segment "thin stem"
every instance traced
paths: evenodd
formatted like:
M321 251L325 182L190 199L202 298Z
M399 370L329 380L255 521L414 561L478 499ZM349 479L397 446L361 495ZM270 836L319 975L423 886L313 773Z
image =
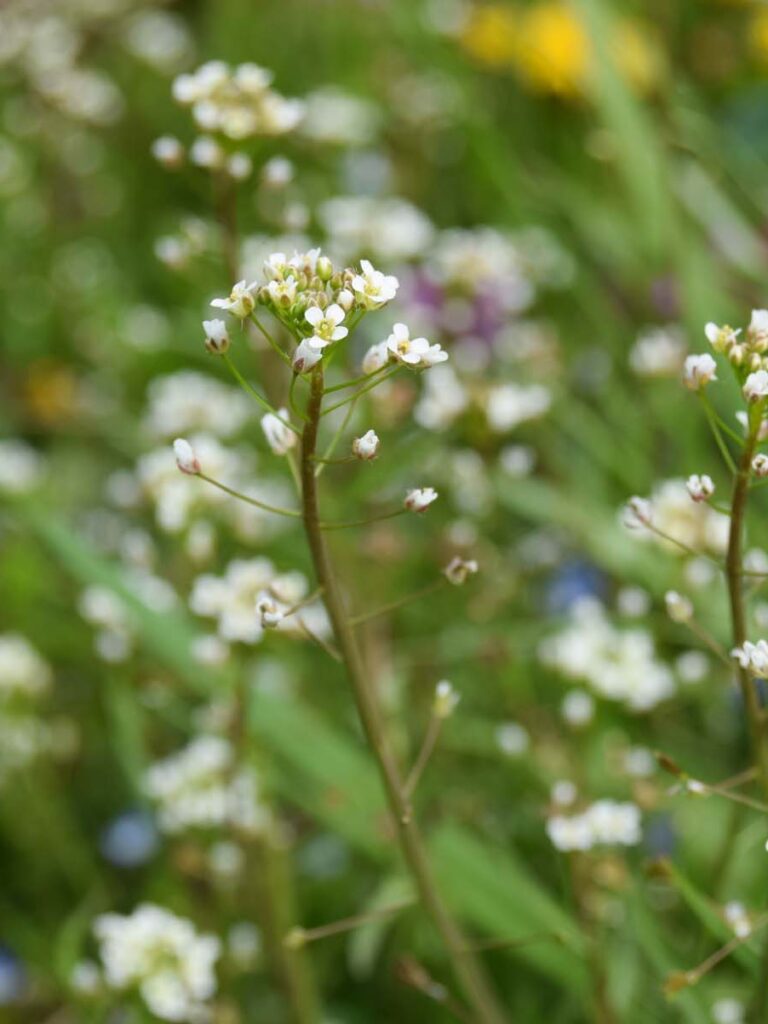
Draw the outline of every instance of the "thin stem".
M387 373L358 390L354 395L342 400L335 404L323 410L321 415L325 416L342 407L350 402L354 402L367 392L379 384L395 375L400 368L399 364Z
M748 494L751 463L756 445L757 433L760 425L758 420L750 429L734 480L731 505L731 519L728 548L726 558L726 575L731 614L733 647L742 647L747 638L746 631L746 616L743 591L743 543L744 523ZM756 688L747 670L737 664L736 669L750 731L753 755L764 793L768 796L768 750L763 731L762 716Z
M443 586L448 581L441 579L411 594L373 610L365 613L350 617L349 621L351 625L357 625L379 616L403 607L432 593Z
M350 421L355 409L358 395L356 395L352 400L342 420L334 434L322 458L317 460L318 464L315 472L317 477L321 476L325 464L329 461Z
M265 328L252 311L250 318L254 324L265 338L269 344L276 353L288 366L292 368L292 362L290 358L270 333Z
M338 522L320 523L320 529L327 531L368 525L404 514L408 510L404 508L397 509L368 519Z
M735 474L737 470L732 456L722 436L717 416L703 390L700 390L699 393L707 419L723 458L731 472ZM737 439L741 443L742 439Z
M301 518L302 513L298 511L274 506L258 500L235 490L201 472L195 474L201 479L216 487L225 493L235 498L262 510L276 514L294 518Z
M466 939L445 905L435 883L430 862L409 802L404 796L402 779L386 735L381 711L348 618L341 592L320 525L315 459L323 396L323 372L321 363L313 370L308 410L309 419L303 431L302 456L303 507L304 525L318 583L324 589L324 599L351 686L363 729L377 766L395 824L402 853L414 882L421 904L428 913L442 938L454 971L480 1024L503 1024L504 1018L479 962L468 952Z
M286 419L261 395L250 385L240 372L226 353L222 357L229 370L241 386L262 408L276 416L278 420L295 434L300 436L301 431Z
M341 656L338 651L316 634L310 628L302 618L298 616L297 621L301 630L308 639L315 643L337 662L341 662Z
M698 639L707 646L726 667L730 670L733 666L732 660L730 659L725 651L717 642L695 619L688 619L685 624Z
M407 899L386 907L378 908L367 913L353 916L311 929L298 929L288 935L288 945L295 941L303 944L350 931L382 918L396 914L413 905L415 901L411 899Z
M411 799L433 752L440 735L445 717L432 714L430 719L420 751L403 788L403 792L406 799Z
M344 382L331 386L325 388L325 395L337 392L361 383L370 382L374 376L382 373L388 368L388 364L384 364L383 366L369 374L365 374Z
M690 555L697 558L703 558L715 564L719 569L723 570L723 565L719 560L705 552L698 551L690 546L686 543L671 535L654 525L652 521L644 521L643 526L656 535L678 547L685 552Z

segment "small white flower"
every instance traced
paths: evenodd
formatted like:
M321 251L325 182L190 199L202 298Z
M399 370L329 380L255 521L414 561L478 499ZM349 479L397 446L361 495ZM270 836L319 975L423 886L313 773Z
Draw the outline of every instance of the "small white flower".
M202 324L205 334L205 344L208 351L214 354L223 354L227 352L230 346L230 337L228 333L225 321L217 319L203 321Z
M345 313L341 306L335 303L322 310L315 305L305 311L305 318L313 328L313 337L309 339L312 346L318 348L323 348L328 344L345 338L348 334L348 329L341 325L345 317Z
M276 455L284 455L297 444L296 434L286 424L288 413L286 408L278 409L278 414L268 413L261 419L261 426L270 447Z
M267 591L263 591L257 596L256 603L256 610L260 618L262 627L266 629L277 628L285 617L283 610L273 596Z
M455 690L450 682L443 680L437 684L433 704L433 713L437 718L444 719L450 717L460 700L460 696Z
M224 152L217 142L212 138L208 136L199 136L193 143L189 151L189 157L191 162L197 166L207 169L214 169L221 166L224 159Z
M735 330L728 325L720 326L712 322L708 322L705 326L705 335L716 352L725 352L736 343L741 330Z
M422 512L426 510L429 505L437 499L438 493L431 487L413 489L407 492L404 503L407 510L418 512Z
M177 465L180 471L189 475L198 475L201 471L201 466L192 447L187 440L180 438L173 441L173 448Z
M752 932L752 925L747 910L741 902L737 901L730 901L723 907L723 915L726 921L733 930L736 937L742 939L748 938Z
M294 167L290 160L284 157L276 156L267 161L264 165L261 171L261 179L264 185L270 188L281 188L289 184L293 177L294 173Z
M183 162L185 153L184 148L179 140L175 137L166 135L158 138L152 143L151 150L152 154L157 161L168 169L174 169L180 166Z
M420 337L411 340L408 327L402 323L397 323L393 326L392 333L387 340L387 348L394 358L398 361L414 368L428 367L446 361L448 357L448 353L442 350L440 344L431 344L426 338Z
M595 703L591 695L583 690L574 689L569 691L565 696L561 705L561 712L566 722L573 727L578 728L589 724L594 715Z
M253 163L250 157L246 153L240 152L235 152L227 159L227 171L232 178L238 181L244 181L251 175L253 168Z
M694 474L689 477L686 482L686 487L691 498L697 503L708 501L713 495L715 491L715 487L711 478L707 475L702 475Z
M311 344L313 339L304 338L298 345L293 355L292 366L294 372L300 374L308 372L311 369L322 359L322 349Z
M355 457L364 461L376 459L380 444L380 439L373 429L369 429L363 436L354 439L352 446L352 451Z
M759 452L753 459L751 464L752 470L756 476L763 478L768 477L768 455Z
M263 264L264 274L268 279L281 280L288 265L286 254L282 252L276 252L269 255Z
M691 600L675 591L669 590L665 595L665 602L667 613L672 621L680 623L689 622L693 615L693 606Z
M455 556L443 570L443 573L451 584L458 586L464 584L469 576L477 573L479 569L478 564L476 560L465 560L459 556Z
M348 289L342 289L337 296L337 303L347 312L351 309L355 301L353 293Z
M289 307L296 301L297 287L297 282L293 276L288 276L282 281L272 280L267 284L267 289L272 300L277 306Z
M369 375L383 368L390 360L390 353L386 339L370 347L363 359L362 368L364 374Z
M752 310L751 318L748 330L751 340L759 345L768 342L768 309Z
M254 293L257 288L257 282L252 282L249 286L244 279L234 285L228 298L216 298L209 303L212 307L224 309L240 319L245 319L252 313L255 307Z
M768 371L764 370L759 370L750 374L747 378L743 387L743 394L746 400L751 403L758 402L768 396Z
M375 269L369 261L361 259L361 273L353 277L352 288L358 301L367 309L376 309L393 299L397 292L399 285L398 279L394 276L386 275Z
M753 676L759 678L768 678L768 642L762 639L754 643L747 641L740 647L732 649L731 656L738 662L742 669L746 670Z
M683 379L685 385L689 390L699 391L709 383L718 379L716 375L717 364L711 355L705 354L687 356L684 364Z
M625 526L631 529L636 529L647 525L651 522L652 514L652 506L649 500L634 495L626 504L624 508L623 521Z

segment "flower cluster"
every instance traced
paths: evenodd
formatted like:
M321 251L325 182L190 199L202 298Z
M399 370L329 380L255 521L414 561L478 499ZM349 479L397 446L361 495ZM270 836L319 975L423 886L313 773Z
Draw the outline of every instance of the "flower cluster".
M640 844L642 837L640 808L632 803L603 799L594 803L581 813L569 815L553 814L547 821L547 833L554 846L562 852L587 851L596 846L634 846Z
M768 310L753 310L750 323L745 332L740 329L735 329L727 325L720 326L712 322L706 323L705 334L714 351L725 356L733 366L744 369L751 372L768 369L768 361L765 357L768 350Z
M265 824L266 810L259 804L256 780L252 772L237 767L233 747L225 738L213 735L203 735L197 737L181 750L150 766L144 776L144 790L158 805L158 819L161 830L170 834L177 834L189 828L214 828L226 825L248 832L255 832Z
M742 669L749 671L752 676L759 678L768 679L768 641L761 639L754 643L746 640L743 645L732 650L731 655Z
M558 634L543 641L539 650L541 660L567 677L585 681L599 694L611 700L620 701L635 711L647 711L673 695L675 688L673 674L669 668L657 659L652 636L642 628L618 629L609 620L602 605L595 600L586 598L575 603L571 612L571 622Z
M103 914L94 921L94 932L100 944L100 954L107 986L121 991L136 989L149 1010L162 1020L192 1024L206 1019L206 1003L216 992L215 964L220 954L220 941L214 936L198 933L191 922L175 915L162 907L149 903L138 906L130 915Z
M0 782L10 773L27 765L41 753L50 747L53 737L50 729L38 714L40 701L50 689L52 678L51 667L23 636L8 633L0 635Z
M729 520L727 516L708 506L705 500L715 492L710 478L693 476L687 481L672 479L660 482L654 489L649 500L635 497L630 500L624 510L624 525L638 532L640 537L654 540L667 550L680 552L678 541L693 549L719 554L725 551L728 542Z

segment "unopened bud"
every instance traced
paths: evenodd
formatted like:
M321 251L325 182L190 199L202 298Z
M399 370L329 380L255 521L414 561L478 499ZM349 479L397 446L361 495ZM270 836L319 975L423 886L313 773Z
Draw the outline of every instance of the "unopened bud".
M179 438L172 443L177 465L180 471L189 475L198 475L201 471L201 466L192 447L187 440Z

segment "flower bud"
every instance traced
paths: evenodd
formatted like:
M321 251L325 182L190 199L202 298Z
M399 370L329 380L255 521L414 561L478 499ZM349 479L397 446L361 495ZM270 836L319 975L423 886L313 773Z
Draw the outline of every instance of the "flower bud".
M460 699L459 695L454 689L450 682L443 680L437 684L432 708L434 716L438 718L443 719L450 717L458 704Z
M297 442L296 434L286 425L288 414L286 408L278 409L278 414L268 413L261 420L262 429L269 445L275 455L285 455Z
M753 473L758 477L763 478L768 477L768 455L759 452L753 459L751 465Z
M192 447L187 440L179 438L172 443L177 465L180 471L189 475L198 475L201 471L201 466Z
M297 347L294 353L292 364L293 371L298 374L302 374L307 372L315 366L322 358L322 350L309 344L309 339L304 338Z
M698 503L708 501L713 495L715 491L714 483L708 475L701 475L695 474L690 476L686 482L686 488L692 500Z
M344 288L339 291L336 297L336 302L347 312L351 309L354 303L354 294L348 289Z
M458 586L463 585L469 576L477 573L479 568L477 561L473 560L465 560L457 556L443 569L443 573L451 584Z
M180 141L174 137L165 135L158 138L152 143L151 150L153 156L161 165L167 169L176 169L184 163L185 151Z
M420 513L425 511L431 503L437 499L438 493L431 487L413 489L407 492L404 503L406 509Z
M665 602L667 613L672 621L679 623L689 622L693 615L693 606L690 600L686 597L676 592L670 590L665 595Z
M210 353L215 354L222 355L228 351L231 342L225 322L219 319L215 319L208 321L203 321L202 324L205 334L205 346Z
M317 259L316 272L321 281L325 283L330 280L333 275L334 271L333 265L331 261L327 256L322 255Z
M684 365L683 381L688 389L696 391L700 390L710 382L718 379L716 375L717 364L711 355L706 353L699 355L691 355L686 358Z
M649 500L634 495L627 503L624 509L623 519L624 525L631 529L635 529L650 524L652 515L652 507Z
M750 373L745 382L743 388L743 394L746 400L751 403L755 403L761 401L768 396L768 372L764 370L759 370L756 372Z
M352 446L352 451L355 457L361 460L366 461L376 459L380 444L380 439L372 428L360 437L354 439Z

